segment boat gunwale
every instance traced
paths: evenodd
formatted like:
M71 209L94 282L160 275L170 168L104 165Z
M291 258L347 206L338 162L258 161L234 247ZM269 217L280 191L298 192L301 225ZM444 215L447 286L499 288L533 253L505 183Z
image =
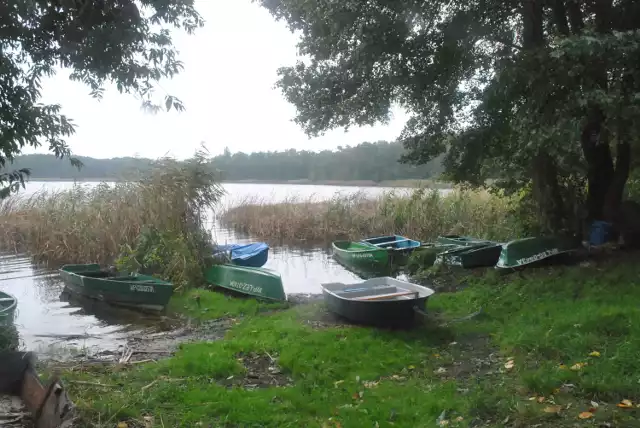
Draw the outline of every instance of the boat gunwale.
M18 303L18 299L13 295L4 291L0 291L0 294L4 294L9 297L13 299L13 302L8 306L0 308L0 318L8 315L17 308Z
M387 252L387 249L377 247L372 244L370 244L358 241L335 241L331 243L335 251L336 250L346 253L362 253L383 252ZM354 250L342 248L337 246L335 242L341 242L361 244L362 246L368 245L372 247L370 248L359 250Z
M352 302L375 303L404 302L408 300L416 300L428 298L435 294L435 290L428 287L416 284L390 277L378 277L358 283L347 284L339 282L326 283L320 284L323 291L341 300ZM412 287L418 287L418 290L411 290L418 292L418 296L412 299L396 300L371 301L361 300L356 300L339 295L335 291L327 289L324 285L339 284L346 286L352 285L354 286L361 285L364 283L373 279L380 279L384 278L392 280L392 283L398 283L402 285L406 284ZM421 289L427 292L426 296L420 295Z
M133 279L114 279L111 277L104 277L104 278L88 276L89 275L82 275L83 271L76 272L65 270L61 267L59 270L69 275L73 275L79 278L88 278L93 280L97 280L115 284L138 283L144 285L151 285L168 286L173 288L173 283L157 278L147 275L142 275L145 277L152 278L150 279L139 280ZM143 283L142 281L149 281Z

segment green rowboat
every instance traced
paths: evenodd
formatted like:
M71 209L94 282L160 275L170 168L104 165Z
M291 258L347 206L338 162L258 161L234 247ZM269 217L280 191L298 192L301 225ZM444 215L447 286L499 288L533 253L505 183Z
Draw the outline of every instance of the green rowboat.
M563 254L566 254L577 250L577 246L573 240L569 238L552 236L546 237L535 237L513 240L504 245L498 261L496 265L497 268L515 268L533 263Z
M410 272L414 272L418 269L428 266L432 266L436 260L438 254L442 253L449 250L460 248L460 245L450 244L443 244L435 242L437 243L423 243L422 246L414 251L409 261L410 266L408 268Z
M497 243L486 243L477 243L451 249L442 253L438 254L434 264L441 264L451 266L456 266L464 268L470 268L496 266L502 250L502 245Z
M386 249L377 247L371 244L362 242L342 241L336 241L332 243L334 257L338 258L344 263L356 265L387 265L390 261L388 252Z
M243 266L228 264L220 264L212 266L205 271L205 279L208 284L256 297L265 299L283 301L287 299L280 275L268 269Z
M455 235L445 235L437 237L437 242L441 244L464 245L474 245L480 243L491 243L491 241L471 237Z
M0 291L0 326L8 326L14 323L15 316L15 312L17 305L17 299L10 294Z
M60 275L69 291L83 296L100 300L113 304L153 311L161 311L168 303L173 293L173 284L150 276L138 274L132 275L115 274L109 271L101 269L98 264L74 264L61 266Z

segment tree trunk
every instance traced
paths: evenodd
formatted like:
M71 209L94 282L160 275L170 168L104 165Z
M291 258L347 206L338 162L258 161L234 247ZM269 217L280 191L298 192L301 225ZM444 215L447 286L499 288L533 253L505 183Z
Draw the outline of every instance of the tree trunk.
M558 172L554 160L547 153L540 153L533 159L532 168L532 174L533 194L538 210L538 214L541 228L544 233L555 233L566 229L566 225L564 221L566 217L565 209L558 181Z

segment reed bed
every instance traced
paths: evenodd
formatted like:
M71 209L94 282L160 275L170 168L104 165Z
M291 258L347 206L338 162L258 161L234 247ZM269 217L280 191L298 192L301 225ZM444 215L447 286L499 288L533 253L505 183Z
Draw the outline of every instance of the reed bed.
M29 196L14 195L0 202L0 245L4 251L27 252L39 261L53 264L94 262L104 264L113 263L124 247L135 247L142 232L149 229L167 231L180 235L206 235L202 220L204 213L216 204L223 192L216 182L215 176L206 165L206 159L198 153L192 160L182 163L166 158L157 161L154 168L142 175L127 178L134 181L119 182L111 185L102 182L94 187L75 185L69 190L44 190Z
M518 223L511 213L511 203L509 199L492 195L487 192L454 190L444 195L437 190L419 189L409 194L401 192L390 192L375 198L359 193L347 196L337 194L328 201L319 202L313 198L306 199L291 198L276 204L260 198L248 198L222 212L220 218L223 225L270 242L291 243L303 241L325 243L340 239L358 239L365 236L399 234L427 241L441 234L461 234L500 240L512 237L519 233Z

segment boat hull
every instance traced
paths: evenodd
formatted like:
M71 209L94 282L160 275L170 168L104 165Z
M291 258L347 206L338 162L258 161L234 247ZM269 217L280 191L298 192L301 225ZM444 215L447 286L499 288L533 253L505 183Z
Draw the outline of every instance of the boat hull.
M286 294L284 290L281 277L275 273L265 269L233 265L234 264L219 264L212 266L205 271L205 279L208 284L243 294L264 299L282 301L286 300Z
M378 248L370 244L346 241L337 241L332 243L333 251L334 256L338 258L343 262L348 264L361 266L366 265L376 265L383 266L389 264L390 258L388 251L384 249Z
M424 311L429 297L433 294L433 290L391 278L374 278L358 284L342 284L338 283L328 284L323 284L323 297L328 310L354 323L382 327L407 327L413 325L417 317L417 310ZM418 297L399 300L373 300L361 301L342 297L337 293L340 289L345 290L349 288L359 290L364 289L383 280L390 284L397 284L412 289L419 290Z
M0 291L0 327L4 326L8 326L13 324L15 320L15 314L17 306L17 298L11 294Z
M495 266L499 259L502 249L502 245L496 243L492 244L478 244L455 248L438 254L434 263L437 264L467 268L488 267Z
M121 276L114 276L107 272L100 269L100 265L94 264L84 265L65 265L60 270L60 275L68 291L86 297L103 301L110 304L150 311L161 311L166 307L173 293L173 285L169 283L150 276L143 275Z
M71 426L74 417L75 407L68 395L61 381L54 377L46 388L42 383L34 367L35 356L31 352L0 351L0 394L6 394L18 396L33 416L33 427L38 428L58 428Z
M572 253L576 251L577 247L573 241L569 238L551 236L547 237L534 237L515 240L509 242L504 245L498 261L496 267L502 269L515 268L536 263L551 258Z
M450 244L463 246L468 245L474 245L480 243L490 243L492 242L482 239L465 236L455 235L442 235L437 238L437 242L441 244Z
M389 253L391 260L394 264L405 264L407 261L409 256L413 251L421 246L421 242L398 235L390 235L386 236L381 236L368 238L361 240L362 243L374 245L375 247L385 249Z

